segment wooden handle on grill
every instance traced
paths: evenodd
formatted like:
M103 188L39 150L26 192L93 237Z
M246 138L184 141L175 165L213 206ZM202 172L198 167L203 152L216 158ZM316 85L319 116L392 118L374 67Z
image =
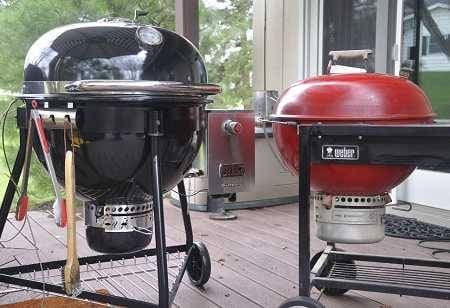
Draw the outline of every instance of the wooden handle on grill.
M67 262L64 271L64 280L66 292L71 295L77 292L80 287L80 280L79 263L76 248L76 227L75 204L75 176L74 157L72 151L67 151L65 161L65 182L66 194L67 220Z
M66 198L66 202L68 223L67 236L68 236L67 241L68 246L70 255L76 255L76 230L75 207L75 178L74 169L73 152L68 150L66 154L65 165L65 178ZM72 247L74 251L70 251Z

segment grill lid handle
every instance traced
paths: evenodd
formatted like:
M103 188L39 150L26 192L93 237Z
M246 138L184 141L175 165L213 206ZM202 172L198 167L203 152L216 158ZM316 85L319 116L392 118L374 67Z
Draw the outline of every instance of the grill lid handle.
M76 81L65 85L65 90L68 92L100 92L104 91L111 92L146 92L175 93L179 93L201 95L213 95L221 92L221 87L213 84L189 84L180 82L162 81L144 81L122 80L82 80L80 81Z

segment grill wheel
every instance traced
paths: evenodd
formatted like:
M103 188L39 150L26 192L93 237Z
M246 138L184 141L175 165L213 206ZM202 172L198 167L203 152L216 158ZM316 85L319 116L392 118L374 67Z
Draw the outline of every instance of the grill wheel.
M210 256L208 251L203 242L194 241L190 257L188 261L187 268L188 275L193 285L197 287L202 287L209 280L211 271L211 265Z

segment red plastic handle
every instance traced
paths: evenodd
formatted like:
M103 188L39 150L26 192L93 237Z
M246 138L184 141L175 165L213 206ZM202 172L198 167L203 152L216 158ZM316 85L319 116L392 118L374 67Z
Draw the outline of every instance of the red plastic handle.
M15 219L18 221L22 221L25 217L27 213L28 205L29 200L27 195L22 195L24 196L21 196L17 204L17 206L15 214Z
M45 153L49 153L49 147L48 142L46 137L42 119L40 117L37 113L36 115L32 116L35 123L40 141L40 142Z

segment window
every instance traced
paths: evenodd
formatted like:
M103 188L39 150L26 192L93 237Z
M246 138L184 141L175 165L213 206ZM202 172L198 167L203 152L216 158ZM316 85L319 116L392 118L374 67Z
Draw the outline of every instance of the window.
M428 36L422 36L422 55L427 55L429 53L430 47L430 37Z
M429 53L441 53L442 51L442 49L440 41L441 39L448 40L449 35L443 35L443 36L439 38L433 37L432 36L429 40Z
M325 74L328 61L328 52L334 50L367 49L375 50L376 30L376 22L377 0L342 0L338 1L328 0L324 2L324 25L323 44L324 48L323 57L323 71ZM353 66L364 67L364 63L359 60L340 61L340 64ZM368 64L369 70L373 71L374 67L374 56L370 56Z
M450 19L450 9L449 2L445 0L438 1L434 0L425 0L421 9L421 23L420 28L422 40L421 42L422 46L428 46L427 53L420 56L419 61L418 82L428 96L432 104L433 110L440 118L450 118L450 90L448 86L448 81L450 77L450 50L449 45Z
M441 47L442 43L441 44L442 40L447 41L449 41L450 35L446 34L447 35L443 35L438 38L430 36L431 35L422 36L421 41L421 55L424 56L428 55L441 53L443 52Z
M450 5L448 0L428 0L422 1L408 0L404 0L403 28L402 45L402 71L408 70L412 73L413 79L425 92L430 100L432 107L438 118L450 118L450 89L447 84L450 77ZM417 44L420 48L420 54L415 52ZM420 42L416 43L416 37L420 38Z

